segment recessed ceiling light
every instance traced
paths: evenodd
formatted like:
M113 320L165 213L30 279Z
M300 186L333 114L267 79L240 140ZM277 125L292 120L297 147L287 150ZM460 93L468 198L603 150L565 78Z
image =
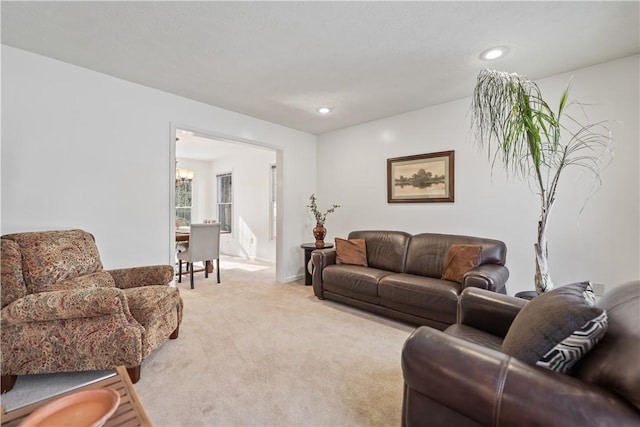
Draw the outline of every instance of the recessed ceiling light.
M316 111L321 114L328 114L333 111L332 110L332 109L328 107L321 107L316 110Z
M509 49L506 47L495 47L484 51L479 57L483 60L494 60L499 58L503 56L507 53Z

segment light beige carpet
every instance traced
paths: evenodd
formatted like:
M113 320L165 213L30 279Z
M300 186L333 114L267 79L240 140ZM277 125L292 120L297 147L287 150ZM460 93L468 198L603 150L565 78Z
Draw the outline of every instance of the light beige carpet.
M267 265L226 258L221 261L221 284L216 283L215 274L204 280L204 273L196 273L195 290L189 289L188 275L179 286L184 302L184 318L178 339L166 343L143 363L141 379L135 387L153 423L162 426L399 426L403 385L400 362L402 345L414 328L336 303L318 300L310 287L300 282L285 284L275 282L273 268Z

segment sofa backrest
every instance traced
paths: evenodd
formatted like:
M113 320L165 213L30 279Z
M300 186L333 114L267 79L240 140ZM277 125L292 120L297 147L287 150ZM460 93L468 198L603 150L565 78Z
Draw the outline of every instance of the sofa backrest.
M349 234L348 239L364 239L366 243L367 262L369 267L399 273L403 272L406 258L407 250L411 236L409 233L398 231L385 231L364 230L360 231L354 231Z
M503 242L496 240L476 237L457 235L425 233L421 233L413 236L409 244L407 255L405 273L435 278L441 278L450 245L458 244L481 245L482 249L480 264L495 264L504 265L506 260L506 246Z
M608 323L607 331L601 341L576 364L572 375L587 382L592 383L613 391L622 396L640 410L640 281L633 281L616 287L607 293L596 304L607 311Z
M45 289L52 284L99 271L103 269L99 253L92 234L81 230L68 230L64 231L29 232L5 235L1 238L13 241L18 245L22 258L22 272L28 293L35 293Z
M23 278L22 265L22 259L18 245L13 240L1 239L1 277L0 281L1 293L1 298L2 308L14 301L23 297L27 294L27 289Z

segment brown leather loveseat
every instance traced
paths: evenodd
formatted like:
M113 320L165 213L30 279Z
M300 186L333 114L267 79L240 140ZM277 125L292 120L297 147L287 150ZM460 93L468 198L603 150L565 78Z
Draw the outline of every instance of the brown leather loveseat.
M347 239L365 239L367 266L336 263L336 248L316 250L312 253L313 272L312 277L313 291L318 298L333 300L411 323L443 329L456 322L456 310L458 298L464 288L477 287L500 293L506 293L505 285L509 275L505 266L506 248L504 243L497 240L467 236L425 233L414 235L400 231L352 231ZM472 245L481 247L476 267L465 273L460 282L442 279L449 251L453 245Z
M402 419L403 427L427 426L640 426L640 280L615 287L597 302L594 307L605 310L608 318L608 326L602 338L565 373L532 364L506 353L502 347L503 341L515 328L517 317L530 302L517 298L476 289L465 291L460 299L458 323L443 331L425 327L418 328L406 341L402 354L402 367L405 380Z

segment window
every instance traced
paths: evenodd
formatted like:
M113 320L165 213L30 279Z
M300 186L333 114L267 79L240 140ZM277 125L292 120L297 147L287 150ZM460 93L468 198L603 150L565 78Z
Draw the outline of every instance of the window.
M230 172L225 174L220 174L216 176L217 180L217 196L218 220L221 224L221 232L232 232L232 175Z
M276 239L276 229L277 219L276 214L277 210L276 201L276 186L277 182L276 173L276 165L272 164L270 168L270 225L270 239Z
M175 184L176 216L176 226L189 226L191 222L192 194L192 180L188 179L181 179L177 178Z

